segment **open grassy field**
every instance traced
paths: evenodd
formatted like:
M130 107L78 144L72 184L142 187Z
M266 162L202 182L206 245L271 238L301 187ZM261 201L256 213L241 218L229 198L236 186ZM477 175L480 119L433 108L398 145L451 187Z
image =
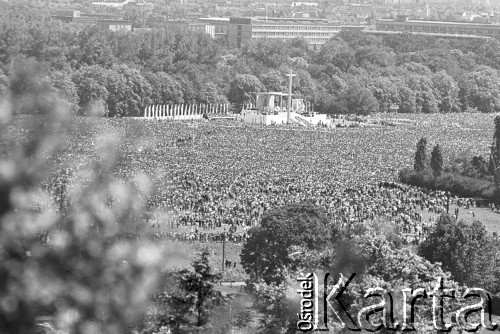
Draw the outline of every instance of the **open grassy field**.
M459 208L459 212L458 219L468 221L466 222L481 221L490 233L496 232L500 234L500 212L492 212L489 208L483 207L479 207L467 209L463 208ZM425 221L432 216L436 216L435 213L422 212L422 216ZM450 205L449 213L454 215L454 211L456 207L455 205Z
M475 220L480 221L484 224L488 231L492 233L497 231L497 234L500 234L500 213L496 212L492 212L488 209L484 208L476 209L478 208L474 209L475 213L475 217L473 217L469 214L465 214L461 215L459 213L459 219L464 219L467 221L473 221Z

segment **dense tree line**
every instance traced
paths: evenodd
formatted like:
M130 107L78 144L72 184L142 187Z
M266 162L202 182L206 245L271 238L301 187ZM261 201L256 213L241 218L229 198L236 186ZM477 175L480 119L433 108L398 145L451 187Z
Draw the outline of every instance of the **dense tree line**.
M0 25L0 93L16 95L20 87L50 90L70 103L75 113L85 115L92 111L111 116L139 115L147 104L232 102L239 106L254 99L253 92L260 90L286 90L286 74L292 68L297 74L293 88L296 95L313 103L316 110L329 113L349 113L364 114L394 110L406 113L420 112L424 113L469 111L492 112L500 110L500 83L497 78L500 67L500 43L496 40L462 40L400 35L378 37L361 33L342 32L316 50L312 50L302 38L286 42L266 39L252 41L240 49L229 49L225 42L212 39L207 35L173 31L161 26L151 31L129 32L112 32L96 26L81 27L51 19L47 11L34 5L17 2L1 4L1 9L5 14ZM28 68L37 71L26 76L22 74ZM38 110L44 112L42 100Z

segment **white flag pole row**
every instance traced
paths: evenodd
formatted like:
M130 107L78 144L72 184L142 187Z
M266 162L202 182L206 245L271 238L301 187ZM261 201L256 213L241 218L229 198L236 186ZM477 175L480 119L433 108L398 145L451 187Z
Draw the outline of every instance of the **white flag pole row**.
M230 107L230 103L219 103L215 104L186 104L164 105L150 105L144 109L144 118L174 118L177 116L188 116L201 115L205 113L229 114Z

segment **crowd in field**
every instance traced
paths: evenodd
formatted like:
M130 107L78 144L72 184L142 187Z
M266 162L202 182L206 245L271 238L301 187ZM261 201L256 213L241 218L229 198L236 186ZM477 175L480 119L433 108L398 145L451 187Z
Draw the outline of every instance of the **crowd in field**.
M79 159L97 155L87 146L90 140L94 141L104 132L121 134L123 139L120 144L121 158L114 171L118 177L127 180L140 171L150 175L158 192L150 199L149 208L151 212L172 212L174 222L157 219L155 228L174 227L174 231L152 230L155 238L163 240L194 242L220 242L226 235L226 241L242 242L249 228L258 224L264 214L270 209L291 203L310 202L325 209L332 224L348 228L354 224L376 219L387 222L409 243L418 243L424 238L435 218L457 200L442 192L428 191L394 183L398 169L410 165L416 141L426 130L432 133L429 137L440 142L454 154L465 145L458 146L453 141L459 134L450 129L444 137L423 125L417 128L395 127L384 129L298 129L236 125L230 120L203 122L194 128L181 123L128 120L112 120L98 124L92 135L77 127L81 141L72 141L65 151L79 153ZM189 138L189 143L181 142L183 138Z
M376 219L385 221L392 225L406 243L418 243L426 236L437 216L446 211L450 204L456 204L456 199L443 192L437 191L428 191L390 182L372 182L364 185L353 182L353 188L341 183L334 174L306 173L299 175L285 164L280 168L273 168L270 157L252 160L250 165L235 176L230 184L223 174L215 178L209 173L197 173L187 168L180 168L173 174L178 186L173 192L162 194L163 200L159 200L160 205L166 205L178 212L175 226L195 227L196 231L175 236L169 235L168 240L178 240L221 241L212 234L201 231L230 226L239 230L244 240L247 228L258 224L264 213L270 209L292 203L310 202L324 209L327 213L332 224L337 224L344 228L348 228L354 224L361 223ZM214 167L220 167L232 161L228 157L219 156L214 158ZM422 212L434 214L429 220L422 220ZM205 166L209 172L211 166ZM225 161L217 161L217 157Z
M245 239L247 228L257 225L265 212L272 208L287 204L309 202L325 210L331 224L335 224L346 230L357 224L375 220L382 221L392 226L395 231L403 237L403 241L409 243L418 243L426 236L438 215L448 211L449 205L457 203L457 199L444 192L438 191L428 191L392 182L383 182L339 190L335 187L313 182L298 182L290 179L265 184L255 180L251 182L239 181L234 183L229 201L215 201L213 192L208 194L200 188L186 187L184 191L192 191L191 195L196 201L189 200L182 202L184 211L177 219L176 226L194 227L196 231L188 233L168 233L168 240L202 241L222 241L215 233L207 233L202 231L224 226L231 226L235 230L240 229L244 232L238 235ZM425 220L421 217L425 211L431 213L430 219Z
M154 232L152 237L156 240L164 240L176 242L200 242L204 243L209 242L215 242L219 243L224 241L234 243L240 243L244 241L247 236L246 232L242 233L236 232L200 232L197 230L194 232Z

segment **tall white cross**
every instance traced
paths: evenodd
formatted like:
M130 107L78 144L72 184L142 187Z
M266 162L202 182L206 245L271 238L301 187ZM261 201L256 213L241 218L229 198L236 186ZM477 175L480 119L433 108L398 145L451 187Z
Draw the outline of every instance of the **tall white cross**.
M288 103L287 120L287 124L290 124L290 115L292 103L291 96L292 98L292 81L294 76L295 78L296 74L293 74L292 68L291 70L290 68L290 73L286 75L289 77L289 84L288 99Z

